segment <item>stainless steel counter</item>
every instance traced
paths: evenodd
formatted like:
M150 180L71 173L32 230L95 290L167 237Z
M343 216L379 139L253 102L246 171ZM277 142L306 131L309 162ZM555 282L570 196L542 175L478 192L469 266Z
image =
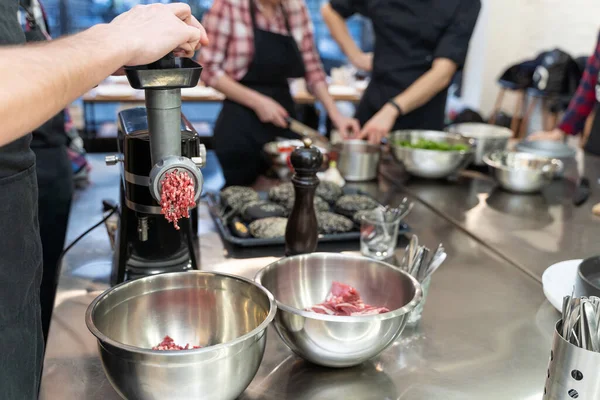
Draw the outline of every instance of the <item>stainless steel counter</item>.
M584 258L598 254L598 239L600 235L600 219L591 213L592 206L600 201L600 157L584 155L580 152L576 160L568 161L564 179L556 180L540 194L524 195L509 193L497 187L493 180L485 174L465 171L457 181L432 181L412 179L403 185L402 190L414 196L437 213L455 224L539 280L546 268L554 263L570 259ZM590 180L592 193L588 201L580 207L573 206L572 200L578 176L577 162L583 163L582 174Z
M357 368L342 370L328 370L310 365L295 357L271 329L264 361L256 377L241 399L331 399L474 400L541 399L554 324L560 315L546 302L539 283L451 222L419 203L407 220L422 242L432 247L442 240L451 256L434 277L420 327L405 331L399 340L379 357ZM100 228L72 250L65 260L46 356L40 399L118 399L105 377L97 353L95 339L85 328L84 312L93 298L108 286L110 250L106 233ZM204 206L200 208L200 234L202 269L227 272L252 277L259 269L282 255L282 248L242 251L224 246ZM101 218L100 199L115 198L118 181L117 169L108 169L94 158L93 187L78 195L74 206L69 235L71 239ZM386 202L397 203L403 197L394 187L381 183L361 186ZM358 252L358 243L325 246L322 250Z

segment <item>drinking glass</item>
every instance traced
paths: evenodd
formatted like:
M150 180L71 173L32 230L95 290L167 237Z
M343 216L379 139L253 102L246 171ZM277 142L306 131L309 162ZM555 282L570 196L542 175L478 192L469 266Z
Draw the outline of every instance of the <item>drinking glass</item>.
M361 227L360 242L361 254L367 257L379 260L384 260L392 256L396 247L400 222L401 218L395 215L388 219L386 214L374 210L363 215L361 219Z

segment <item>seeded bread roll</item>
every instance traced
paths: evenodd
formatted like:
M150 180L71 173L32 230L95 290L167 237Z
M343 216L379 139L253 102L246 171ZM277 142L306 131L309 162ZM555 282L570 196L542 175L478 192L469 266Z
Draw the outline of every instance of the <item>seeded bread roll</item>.
M332 182L326 181L321 181L319 185L316 190L316 195L322 198L329 203L333 204L342 196L343 192L342 188L338 185Z
M329 203L328 203L324 200L318 196L315 196L314 203L315 211L318 212L322 212L329 211L330 209ZM291 197L288 201L285 206L285 207L288 212L288 213L292 211L294 205L295 199L295 197Z
M253 222L249 225L249 229L252 236L256 238L262 238L266 239L284 237L287 223L287 218L272 217L257 220Z
M223 205L236 209L240 208L245 204L250 202L259 200L259 194L251 188L239 186L231 186L223 190L222 190L220 194Z
M341 215L335 214L331 212L321 212L317 214L317 219L320 233L325 234L343 233L352 230L354 225L351 220Z
M266 201L254 201L242 207L241 213L244 220L250 222L261 219L265 218L274 217L285 217L287 214L287 210L282 206L278 204L272 202Z
M364 195L355 194L353 195L345 195L339 198L336 204L336 210L345 215L353 216L357 212L363 210L368 210L376 208L379 206L379 203L372 198L368 196Z
M272 188L269 191L269 199L274 202L284 205L288 203L289 199L293 199L295 197L295 193L293 183L287 182Z
M358 224L360 224L363 216L366 215L368 215L372 213L374 209L369 209L365 210L361 210L355 213L353 217L353 221Z

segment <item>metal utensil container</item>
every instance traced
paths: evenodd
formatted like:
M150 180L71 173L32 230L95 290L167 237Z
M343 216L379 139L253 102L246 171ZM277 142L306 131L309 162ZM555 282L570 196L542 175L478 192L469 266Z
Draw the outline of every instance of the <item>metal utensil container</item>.
M513 136L513 132L508 128L482 123L462 123L453 125L447 128L447 132L456 133L474 140L475 152L473 163L477 166L481 166L485 165L483 158L484 155L500 150L505 150L509 140Z
M594 352L580 348L566 341L559 332L562 326L562 320L555 325L554 337L547 374L543 400L570 400L574 399L583 400L595 400L600 399L600 353Z
M362 140L347 140L333 145L333 150L338 153L337 167L346 181L369 181L375 179L377 176L380 157L380 146L372 144Z

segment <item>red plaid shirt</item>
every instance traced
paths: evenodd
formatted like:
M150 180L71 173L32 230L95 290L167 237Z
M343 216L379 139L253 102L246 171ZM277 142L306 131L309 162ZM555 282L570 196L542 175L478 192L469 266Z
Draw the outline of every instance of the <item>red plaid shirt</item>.
M600 69L600 35L599 37L595 52L587 61L586 68L583 75L574 98L570 101L569 106L559 126L560 129L566 133L572 135L582 132L585 124L586 120L592 111L597 101L596 94L596 86Z
M253 33L250 9L250 0L215 0L211 8L204 16L203 23L211 43L200 50L199 62L203 65L202 79L208 86L214 86L217 80L223 73L238 81L245 76L253 56ZM306 71L305 78L309 87L313 88L318 82L325 82L326 77L318 54L315 45L312 22L305 4L303 0L285 0L283 4L292 35L298 44L304 63ZM259 29L286 35L288 34L283 13L279 7L271 20L267 19L261 12L261 4L255 0L256 8L256 22Z

